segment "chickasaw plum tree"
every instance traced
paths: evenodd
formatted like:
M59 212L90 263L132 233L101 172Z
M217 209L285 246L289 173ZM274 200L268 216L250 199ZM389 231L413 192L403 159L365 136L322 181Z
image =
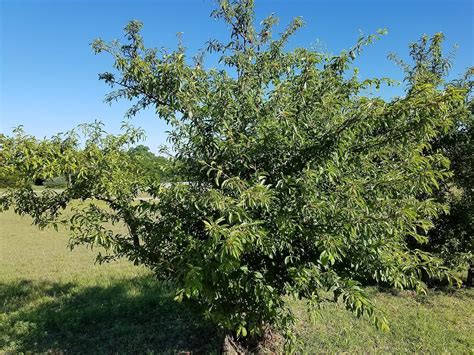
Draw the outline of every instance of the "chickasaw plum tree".
M133 99L128 117L150 106L170 127L169 139L175 153L176 169L183 182L163 185L145 182L139 168L126 152L144 133L127 125L121 136L106 135L99 124L85 126L86 144L81 146L75 132L40 141L19 130L11 137L2 137L2 170L15 172L23 179L2 197L2 206L31 216L39 226L62 223L70 227L72 245L84 243L105 248L98 260L124 257L151 268L159 279L171 280L176 286L176 300L193 300L211 321L241 339L257 339L272 328L292 339L293 316L287 305L287 295L305 299L311 307L338 300L357 315L367 316L383 329L388 325L359 285L365 280L398 288L424 289L422 274L450 276L440 260L421 250L408 248L407 237L423 242L434 218L446 207L432 198L433 191L449 174L449 160L430 146L433 139L450 128L455 118L466 113L465 87L418 79L403 96L388 101L366 93L391 79L359 79L352 63L363 48L384 33L361 37L353 48L334 56L303 48L285 50L286 41L304 24L298 17L275 39L271 34L277 19L271 15L255 26L252 0L222 1L211 16L224 20L230 30L230 42L209 41L208 51L220 57L219 69L205 69L202 55L189 59L183 46L168 52L144 47L140 22L132 21L125 28L126 44L96 40L93 45L94 52L111 54L114 70L99 76L114 89L105 100ZM35 193L27 182L39 177L67 175L74 176L65 190ZM83 206L65 214L64 208L74 200L80 200ZM110 224L126 224L128 233L117 233ZM147 192L153 199L136 200L138 192Z

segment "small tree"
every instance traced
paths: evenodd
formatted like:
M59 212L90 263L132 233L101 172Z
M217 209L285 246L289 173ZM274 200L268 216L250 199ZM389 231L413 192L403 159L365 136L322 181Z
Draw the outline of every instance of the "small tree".
M230 42L209 41L208 52L218 52L223 69L205 69L201 55L190 61L181 45L173 52L145 48L140 32L142 25L134 20L125 27L127 43L94 41L95 53L111 53L116 71L99 77L116 89L106 97L109 102L124 98L137 101L128 112L129 117L150 106L172 127L169 135L183 182L166 186L146 183L126 152L143 133L127 126L121 136L106 135L99 124L85 127L86 145L79 148L75 132L41 141L17 131L15 137L3 137L2 168L18 172L25 180L25 185L2 196L4 209L12 205L18 213L30 213L38 225L62 222L70 226L73 242L103 246L109 254L99 256L99 261L124 256L153 270L158 278L171 280L177 285L176 300L189 299L198 304L209 319L241 339L260 339L270 328L282 331L290 341L293 316L286 304L286 295L307 299L312 307L327 301L340 301L357 315L368 315L380 328L387 328L385 318L378 313L359 285L365 279L399 288L424 289L421 274L449 275L440 260L423 251L408 247L407 237L424 242L433 220L446 206L432 198L434 189L449 175L447 158L430 147L434 138L448 130L456 116L465 113L466 88L419 80L403 96L387 101L364 94L370 87L393 83L387 79L358 80L356 71L350 72L351 63L363 47L384 33L360 38L355 46L335 57L304 48L285 51L287 40L304 23L297 17L276 40L270 34L277 20L273 15L262 21L259 30L254 25L253 0L221 1L212 16L223 19L231 30ZM35 194L27 184L28 179L63 175L66 171L75 177L64 191ZM63 215L60 210L75 198L88 204L71 215ZM129 234L118 234L104 222L127 224ZM136 194L144 189L155 199L136 202ZM95 199L107 202L107 209L94 204Z

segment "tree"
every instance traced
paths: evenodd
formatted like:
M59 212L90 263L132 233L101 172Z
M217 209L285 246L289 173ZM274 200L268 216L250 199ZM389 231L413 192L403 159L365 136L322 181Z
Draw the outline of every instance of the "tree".
M152 152L150 151L149 147L143 145L140 145L130 148L128 152L132 158L136 160L138 165L137 169L141 170L144 175L149 179L150 183L175 181L179 178L174 173L173 162L170 160L162 156L157 156Z
M433 149L442 153L450 160L450 167L453 173L450 177L442 182L435 193L436 198L449 206L449 212L444 213L435 220L435 227L430 230L428 244L412 243L416 247L420 247L441 256L447 265L454 269L468 268L466 286L472 286L474 269L473 251L474 247L474 153L474 103L472 99L472 91L473 85L472 78L474 68L469 68L462 78L447 84L466 89L465 102L466 109L453 118L453 123L449 129L436 137L431 142ZM452 54L446 57L443 55L442 44L445 36L441 33L437 33L431 40L425 35L416 43L410 44L410 56L413 62L412 67L394 55L390 56L405 70L408 90L413 90L420 83L427 83L437 86L445 85L444 80L451 65Z
M126 115L131 116L149 106L172 127L169 135L183 182L165 186L146 183L126 153L143 133L127 125L123 134L116 137L105 134L100 125L85 126L86 144L81 149L73 132L40 142L18 130L16 136L4 138L3 166L25 177L25 185L2 196L4 209L13 206L17 212L31 214L38 225L61 222L70 226L72 243L86 243L104 247L109 253L98 257L102 261L124 256L153 270L158 278L173 281L177 288L176 300L193 300L211 321L243 340L257 341L269 331L280 330L291 344L293 316L286 302L288 295L306 299L311 307L330 301L340 301L358 316L365 315L386 330L387 322L365 294L359 283L368 280L398 288L424 289L422 274L450 277L440 258L409 246L407 238L425 242L433 221L447 206L433 198L434 190L450 175L448 158L431 147L431 141L450 128L455 117L466 112L465 87L416 80L404 96L387 101L365 94L370 88L393 83L388 79L358 80L356 69L351 73L352 64L363 48L385 32L360 38L354 47L335 56L303 48L285 51L285 43L304 23L297 17L276 40L270 34L278 19L271 15L255 28L252 0L222 1L212 15L225 21L230 29L230 42L209 41L207 50L220 55L221 68L205 69L202 55L190 60L181 44L172 52L146 48L140 33L142 24L134 20L125 27L126 44L96 40L92 49L112 55L115 70L99 76L114 89L105 99L111 102L121 98L137 100ZM57 176L73 171L75 178L63 192L34 193L26 183L26 178ZM63 215L60 210L74 199L86 201L88 205L70 215ZM129 234L117 233L106 222L127 224ZM154 199L145 201L134 200L140 191L147 191ZM97 200L105 201L107 208L93 203Z

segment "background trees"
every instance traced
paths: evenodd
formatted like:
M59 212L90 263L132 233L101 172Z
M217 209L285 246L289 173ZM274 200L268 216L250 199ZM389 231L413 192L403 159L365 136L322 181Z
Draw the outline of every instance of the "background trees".
M137 161L138 169L142 169L143 174L145 174L151 183L175 181L178 181L178 176L174 173L172 160L166 158L162 156L158 156L150 151L149 147L140 144L129 149L128 153L133 159Z
M286 304L286 295L307 299L311 307L330 301L342 301L353 313L370 317L377 326L385 329L388 325L361 288L361 282L369 281L400 288L424 289L423 275L450 277L441 259L410 245L410 240L426 243L433 222L447 206L434 196L441 183L450 176L448 158L431 143L450 130L457 118L467 116L467 86L445 84L440 75L428 76L423 58L416 59L414 68L407 68L408 89L405 95L388 101L366 94L371 88L393 83L388 79L359 79L351 64L364 47L385 32L360 38L354 47L335 56L303 48L287 51L284 46L303 21L297 18L275 39L270 35L277 18L269 15L258 28L254 26L253 1L221 1L213 16L225 20L231 33L229 43L210 40L208 50L220 54L222 68L206 70L200 57L190 60L181 45L171 53L145 47L140 31L142 24L134 20L125 27L126 44L96 40L92 46L96 53L106 52L112 56L114 71L99 76L114 89L107 97L109 102L122 98L137 100L128 112L129 117L149 106L172 127L169 136L175 153L176 171L185 183L166 185L154 183L132 159L137 154L148 160L147 149L129 150L144 133L126 125L122 136L107 135L99 124L84 126L85 146L80 148L75 131L40 142L18 130L15 137L2 137L4 168L20 174L24 185L1 197L4 208L12 206L20 213L29 213L39 225L63 223L71 228L72 242L103 246L109 252L98 257L102 261L124 256L153 270L158 278L174 281L177 300L191 299L211 321L242 339L259 340L267 331L278 329L291 341L293 316ZM68 174L76 176L64 191L37 195L27 184L28 179ZM422 40L418 48L435 54L441 51L440 36ZM75 198L85 203L70 216L60 213ZM117 233L110 225L123 223L129 228L126 234ZM141 191L153 197L147 201L135 199Z

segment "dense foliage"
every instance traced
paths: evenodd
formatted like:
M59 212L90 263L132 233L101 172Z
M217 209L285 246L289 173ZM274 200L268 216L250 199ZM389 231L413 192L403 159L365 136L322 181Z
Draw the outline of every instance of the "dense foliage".
M2 196L4 209L11 206L19 213L30 213L39 225L63 222L71 227L71 242L104 246L108 252L100 260L123 256L152 269L160 279L172 280L177 286L176 300L189 299L198 304L209 319L240 337L257 338L270 328L283 330L290 340L293 317L286 304L286 294L307 299L311 307L329 301L340 301L358 315L369 315L380 328L388 326L359 286L364 279L398 288L423 289L422 274L450 276L437 257L410 246L408 240L427 241L427 232L447 205L433 198L440 182L450 176L448 159L430 144L440 135L449 131L456 117L466 114L467 88L420 76L411 81L405 96L386 101L367 92L385 83L391 85L391 79L359 79L351 64L365 46L384 33L360 38L352 49L333 56L303 48L284 50L289 37L304 23L297 17L276 40L270 34L278 19L271 15L254 28L253 0L221 1L213 16L224 20L230 28L231 42L209 41L208 51L220 54L221 69L205 69L202 55L190 60L181 46L170 52L146 48L140 33L142 25L134 20L125 27L126 43L97 41L92 45L96 53L110 53L116 70L99 76L116 90L107 95L108 102L123 98L137 101L127 114L131 116L149 106L172 127L169 134L182 183L162 184L150 183L137 169L127 152L143 133L126 125L122 136L106 135L100 125L85 126L86 142L82 148L74 132L40 141L17 130L15 137L3 137L2 166L23 176L25 185ZM33 193L26 180L71 174L76 177L63 192ZM70 215L60 213L74 198L85 202ZM419 43L439 51L439 36ZM118 234L108 222L127 225L129 234ZM137 200L139 192L148 192L153 199ZM105 202L107 207L94 203L97 199Z
M17 183L18 179L19 178L15 175L13 174L9 174L7 175L0 175L0 188L13 187Z
M0 188L10 187L15 186L16 182L18 181L18 177L14 174L12 173L6 174L6 172L2 170L0 170ZM2 141L6 138L4 134L0 134L0 141ZM0 148L1 150L1 145Z
M469 101L470 114L457 121L456 125L445 135L440 138L434 145L450 159L453 175L440 190L439 198L449 204L450 208L449 213L441 216L435 223L435 227L429 232L429 242L424 248L441 256L450 267L462 270L468 269L465 285L473 287L474 271L474 104L473 100Z
M147 179L148 184L154 184L164 182L178 181L179 177L176 175L172 160L164 157L155 155L147 146L141 144L129 148L128 153L129 157L135 164L134 169L141 174L143 178ZM75 179L74 175L70 173L66 176L60 176L47 178L39 177L29 182L37 186L43 186L47 188L54 188L58 189L65 188L70 180ZM10 171L5 169L1 172L0 179L0 188L13 187L20 183L19 175L14 171ZM76 149L80 149L78 144Z
M450 160L450 167L452 174L449 178L442 181L435 194L436 199L448 205L450 209L435 219L435 227L430 230L428 243L411 242L411 245L434 253L440 256L449 267L460 270L468 269L466 285L472 286L474 267L474 177L474 104L472 96L474 68L469 68L464 76L448 84L466 89L465 102L466 110L453 118L453 123L448 130L435 137L431 143L433 150L440 152ZM414 65L409 64L392 54L391 56L405 71L408 89L409 91L421 82L425 82L440 86L444 85L443 80L447 75L451 64L452 54L448 56L443 56L441 44L445 37L439 32L430 40L427 36L423 36L418 43L411 43L410 48L410 56Z
M150 183L165 182L175 181L179 180L175 173L175 170L173 165L173 161L162 156L158 156L150 151L149 147L140 144L129 149L128 153L132 159L136 160L137 165L137 169L141 170L142 174L144 174Z

